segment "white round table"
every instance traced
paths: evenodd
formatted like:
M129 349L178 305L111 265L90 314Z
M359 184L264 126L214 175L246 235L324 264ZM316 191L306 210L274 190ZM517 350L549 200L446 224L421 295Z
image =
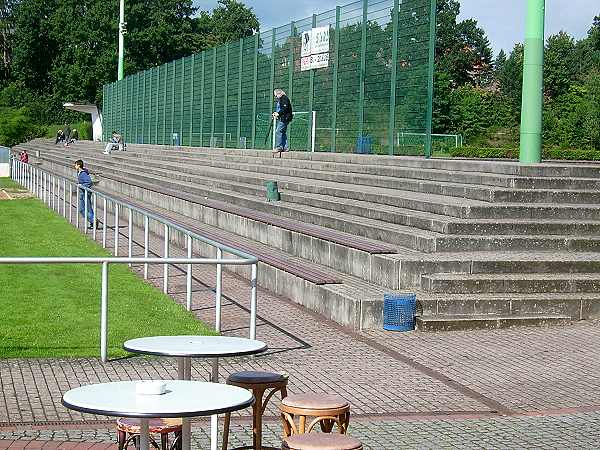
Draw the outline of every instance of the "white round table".
M181 417L184 423L189 423L189 417L205 416L235 411L249 407L254 403L254 398L248 390L228 385L184 380L162 380L166 385L166 392L161 395L142 395L136 393L136 385L140 381L125 381L88 385L70 390L63 395L62 404L67 408L82 412L102 415L140 418L140 446L142 450L149 450L148 418L158 418ZM189 450L189 443L184 449Z
M123 345L124 350L134 353L161 356L178 357L178 372L180 380L191 380L191 358L212 358L212 369L211 380L214 384L219 382L219 358L251 355L265 352L268 348L264 342L245 338L222 336L200 336L191 335L187 336L157 336L138 338L126 341ZM217 450L218 440L218 415L211 415L211 450ZM182 427L182 441L184 445L190 441L190 431L189 422Z

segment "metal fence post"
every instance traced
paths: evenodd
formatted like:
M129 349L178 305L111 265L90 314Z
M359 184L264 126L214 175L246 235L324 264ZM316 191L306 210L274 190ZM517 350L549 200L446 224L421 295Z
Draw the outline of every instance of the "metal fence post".
M193 146L193 110L195 90L195 54L193 54L191 58L191 72L190 76L191 80L190 93L190 108L189 129L189 146ZM183 135L183 129L182 132ZM183 98L182 101L183 103Z
M186 306L188 311L191 311L192 299L192 285L193 267L192 263L187 265L186 292ZM192 238L189 234L187 237L187 256L190 260L193 254L193 242Z
M101 299L101 321L100 328L101 326L100 346L101 358L102 362L106 362L107 358L108 316L108 262L102 262L102 276Z
M63 199L62 197L63 203L63 217L66 218L66 181L63 177L62 183L63 187Z
M76 187L76 227L79 231L79 218L80 200L80 188L78 184Z
M128 257L130 258L132 257L133 235L133 213L131 208L129 208L128 211ZM131 262L127 265L132 268L132 266Z
M367 39L368 4L368 0L363 0L363 5L361 30L361 54L359 74L359 94L358 117L358 133L359 137L362 137L364 130L364 112L365 90L366 53Z
M399 9L399 0L394 0L392 16L393 27L392 32L392 53L391 66L390 89L390 99L389 116L388 135L389 155L394 155L394 138L395 124L396 102L397 71L398 47Z
M105 196L103 199L103 215L102 244L103 248L106 248L107 227L107 199Z
M244 38L240 38L239 43L238 69L238 99L237 122L237 140L236 148L239 148L240 144L241 134L241 116L242 94L242 86L243 64L243 56Z
M312 110L313 112L314 98L314 87L315 69L311 68L309 74L309 81L308 104L309 118L308 129L309 131L306 145L307 149L311 150L312 144L312 131L314 128ZM313 14L312 19L312 28L316 28L317 18L316 14Z
M146 214L144 217L144 257L148 259L149 251L149 218ZM144 279L148 280L148 263L144 263Z
M97 222L98 224L97 216L98 212L97 207L97 195L94 191L93 196L93 240L96 241L97 233Z
M252 113L252 128L251 133L252 145L251 143L252 148L256 148L256 125L257 103L257 83L258 61L258 53L259 47L260 33L256 33L254 36L255 41L254 52L253 75L253 90Z
M426 120L426 132L425 155L426 158L431 157L432 151L432 139L431 135L432 131L433 104L434 82L434 71L436 31L436 0L431 0L429 16L429 51L427 91L427 98L428 100Z
M340 20L341 10L340 6L336 6L336 20L334 40L335 49L334 53L332 83L333 81L332 108L332 124L331 147L331 152L336 152L337 131L336 133L337 125L337 104L338 88L339 66L339 57L340 35Z
M169 258L169 227L166 223L164 226L164 258ZM163 270L163 291L166 295L168 292L168 275L169 265L164 263Z
M225 75L224 80L224 92L223 99L224 103L223 116L223 148L227 148L227 113L229 97L228 95L229 83L229 49L230 45L228 41L225 45L225 64L224 71Z
M114 255L118 257L119 237L119 204L115 202L114 203L114 210L115 208L114 215Z
M216 100L215 96L216 90L216 81L217 59L217 47L213 47L213 60L212 83L212 94L211 101L212 105L211 114L211 128L210 141L209 148L214 142L215 118L215 104Z
M73 221L72 218L73 209L72 206L72 183L69 182L69 223L73 224L72 223Z
M256 325L257 303L257 276L258 264L256 263L252 264L251 276L251 300L250 323L250 339L256 339Z
M201 53L201 78L200 101L200 147L204 146L203 134L204 132L204 106L205 74L205 62L207 50Z
M82 188L82 190L84 197L84 216L83 220L84 232L86 235L88 232L88 227L87 225L89 217L88 192L87 188Z
M217 332L221 332L221 312L222 290L222 264L216 264L216 282L215 303L216 307L215 314L215 328ZM216 248L216 256L218 260L222 260L223 256L221 248Z

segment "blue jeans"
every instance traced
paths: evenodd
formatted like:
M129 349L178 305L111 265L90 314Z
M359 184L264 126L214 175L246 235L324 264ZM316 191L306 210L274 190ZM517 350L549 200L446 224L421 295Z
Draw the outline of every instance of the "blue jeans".
M87 198L88 222L93 225L94 219L94 213L92 205L92 196L91 192L87 192ZM85 196L86 192L80 190L79 199L79 212L81 216L85 217Z
M281 149L288 150L287 133L287 129L288 123L278 120L276 125L275 144L276 149Z

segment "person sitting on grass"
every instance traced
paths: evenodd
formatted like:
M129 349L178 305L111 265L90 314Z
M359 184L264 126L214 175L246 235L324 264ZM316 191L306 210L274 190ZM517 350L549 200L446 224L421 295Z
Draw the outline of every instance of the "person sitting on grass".
M92 229L94 224L94 211L92 207L92 193L89 189L92 189L93 183L88 170L84 167L84 163L81 159L74 162L74 167L77 172L77 187L86 188L88 189L80 189L79 196L79 212L85 219L85 213L86 197L87 199L87 207L88 215L87 219L89 224L88 229ZM96 222L97 228L98 226L98 222Z

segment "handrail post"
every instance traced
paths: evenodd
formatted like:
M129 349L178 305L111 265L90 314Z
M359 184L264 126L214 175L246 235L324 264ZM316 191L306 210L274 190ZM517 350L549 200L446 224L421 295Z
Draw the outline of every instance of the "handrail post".
M88 202L89 204L88 197L88 192L87 188L82 188L82 190L84 197L84 217L83 222L84 230L84 234L88 234L88 228L87 224L89 219L88 214L89 216L89 207Z
M191 311L192 299L192 273L193 267L192 263L187 265L186 294L186 307L188 311ZM192 260L193 254L193 241L191 235L187 235L187 257Z
M216 269L216 281L215 304L215 330L220 333L221 329L221 313L222 291L222 264L217 264ZM222 260L222 255L223 253L221 248L216 248L216 256L218 260Z
M94 191L93 196L93 240L96 241L97 235L97 222L98 224L97 215L98 212L97 207L97 195Z
M114 255L118 257L119 235L119 204L113 201L115 210L114 227Z
M132 256L133 234L133 221L132 210L133 209L129 208L128 215L128 257L131 258ZM127 266L132 267L132 265L130 262Z
M63 194L63 199L62 197L63 203L63 217L66 218L66 179L63 178L62 182Z
M168 259L169 255L169 226L166 224L164 224L164 250L163 257ZM164 263L163 270L163 291L166 295L168 292L168 277L169 265Z
M107 344L108 312L108 262L102 262L102 277L101 300L101 312L100 349L102 362L107 362Z
M58 177L54 176L52 178L52 209L55 210L56 210L56 200L57 194L56 192L57 178Z
M69 223L73 224L71 223L73 222L72 218L72 214L73 210L72 206L72 184L73 183L69 182Z
M104 195L103 200L103 217L102 238L102 244L103 248L106 248L107 227L107 199Z
M250 339L256 339L256 325L257 303L257 275L258 263L252 264L251 279L251 301L250 324Z
M149 218L146 214L144 217L144 257L148 259L149 253ZM144 279L148 280L148 263L144 263Z
M76 227L79 231L79 218L80 200L80 189L79 185L77 185L76 190Z

